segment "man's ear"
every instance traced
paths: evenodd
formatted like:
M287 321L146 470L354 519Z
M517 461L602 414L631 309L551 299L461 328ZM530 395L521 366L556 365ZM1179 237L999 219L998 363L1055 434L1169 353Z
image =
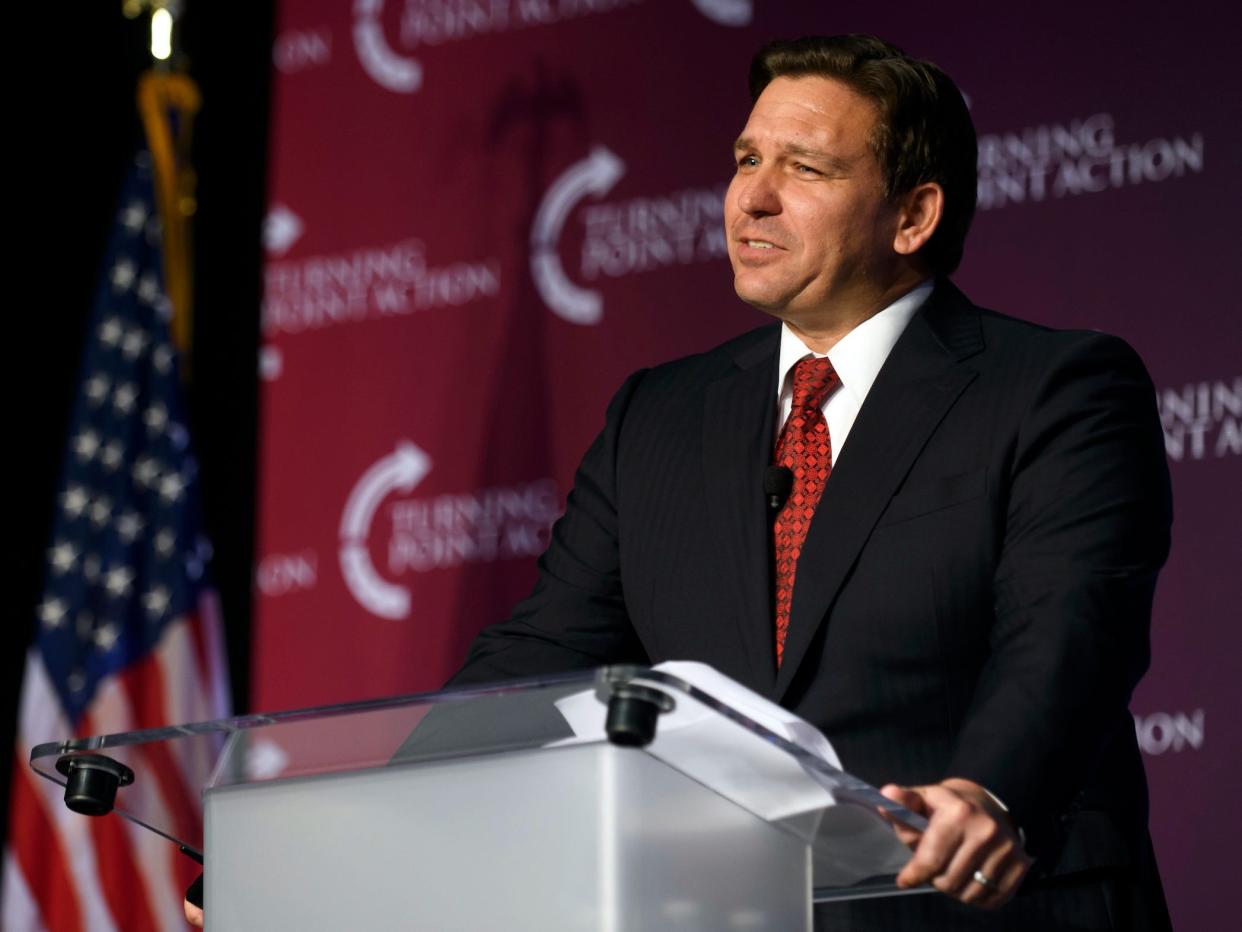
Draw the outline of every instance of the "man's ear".
M898 222L893 244L894 251L900 255L912 256L929 240L940 222L944 208L944 193L940 185L934 182L927 182L898 197Z

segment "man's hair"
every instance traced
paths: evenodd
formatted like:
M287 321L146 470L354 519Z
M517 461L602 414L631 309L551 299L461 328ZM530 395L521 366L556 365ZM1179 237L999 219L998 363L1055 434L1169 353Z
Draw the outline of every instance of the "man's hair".
M944 191L944 211L937 229L918 253L936 275L948 275L957 268L976 205L977 141L972 121L963 97L953 82L937 65L912 58L893 45L870 35L847 35L772 42L760 49L752 61L749 78L750 92L754 101L774 78L818 76L840 81L875 105L879 114L869 143L883 173L885 198L891 199L929 181L938 183Z

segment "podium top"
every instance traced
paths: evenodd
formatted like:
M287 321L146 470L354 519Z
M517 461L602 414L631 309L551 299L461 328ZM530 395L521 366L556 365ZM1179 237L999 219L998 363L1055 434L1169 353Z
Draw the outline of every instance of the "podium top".
M892 892L892 877L910 855L877 813L883 811L914 828L925 828L925 820L882 797L875 788L840 769L825 741L818 747L796 728L814 730L707 667L695 664L674 664L665 669L612 666L590 672L541 677L486 687L372 700L40 744L31 751L31 767L42 776L66 788L66 805L89 816L113 812L201 857L204 794L246 784L301 779L476 756L529 751L551 754L568 745L609 742L637 748L770 823L796 834L814 847L816 887L874 885L877 893ZM850 838L848 858L841 855L843 836ZM783 713L786 722L771 717L771 710Z

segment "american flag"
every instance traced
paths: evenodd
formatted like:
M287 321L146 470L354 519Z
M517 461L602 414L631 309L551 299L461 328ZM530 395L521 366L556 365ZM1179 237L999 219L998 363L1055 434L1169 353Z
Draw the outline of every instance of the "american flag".
M206 579L210 549L200 529L197 471L185 422L177 354L170 335L171 308L161 273L160 222L155 206L151 157L143 151L128 174L96 295L68 442L36 630L26 663L17 733L0 924L5 932L183 929L182 892L197 870L172 844L116 816L89 819L66 809L61 788L30 770L29 749L40 742L218 718L227 714L227 677L216 598ZM209 762L167 753L149 761L150 778L130 789L149 794L142 806L182 828L201 818L197 802Z

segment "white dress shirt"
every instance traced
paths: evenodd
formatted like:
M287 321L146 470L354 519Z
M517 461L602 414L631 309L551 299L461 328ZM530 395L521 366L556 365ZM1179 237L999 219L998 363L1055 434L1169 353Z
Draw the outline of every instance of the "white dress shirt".
M825 354L813 353L786 323L782 326L779 359L777 435L788 417L792 406L792 368L800 359L810 356L821 358L826 355L842 384L824 401L823 410L829 431L833 462L837 461L853 424L870 388L893 347L915 313L933 291L933 281L927 280L847 333Z

